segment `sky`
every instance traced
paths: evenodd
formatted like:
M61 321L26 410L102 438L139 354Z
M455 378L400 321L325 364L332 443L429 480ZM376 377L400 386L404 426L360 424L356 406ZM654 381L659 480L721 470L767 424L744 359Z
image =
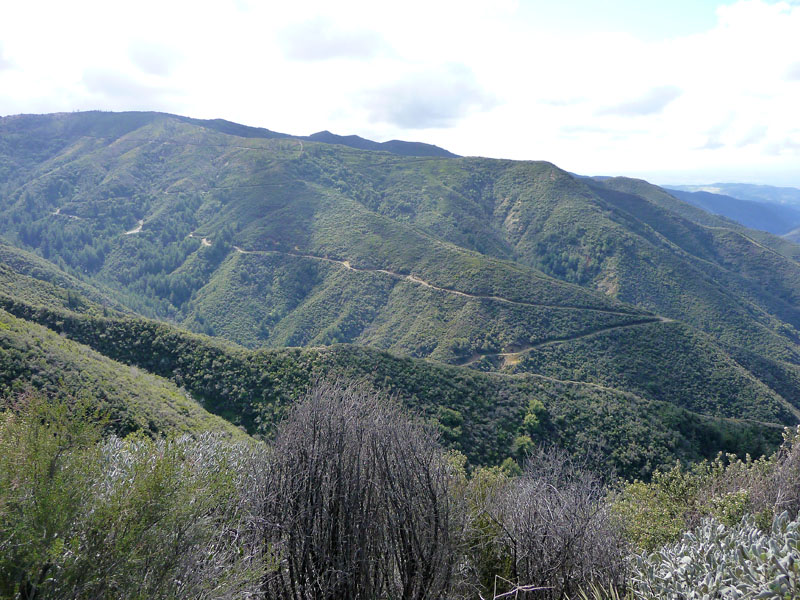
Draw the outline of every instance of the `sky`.
M301 136L325 129L379 140L402 139L434 143L458 154L527 160L546 160L580 174L636 176L661 184L698 184L731 181L800 187L800 1L633 0L439 0L369 1L141 0L48 2L3 0L0 27L0 115L91 110L155 110L202 118L219 118Z

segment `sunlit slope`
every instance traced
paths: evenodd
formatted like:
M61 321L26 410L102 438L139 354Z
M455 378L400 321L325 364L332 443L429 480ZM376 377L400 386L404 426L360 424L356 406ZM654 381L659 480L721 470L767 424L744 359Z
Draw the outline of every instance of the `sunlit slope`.
M524 439L556 443L576 453L602 447L603 453L592 452L594 459L626 476L648 476L655 468L667 466L676 458L692 460L722 451L761 454L779 442L781 426L742 419L714 418L612 388L533 375L513 376L486 374L418 359L402 358L369 348L341 345L315 349L289 349L249 351L157 322L134 317L108 318L32 306L1 295L0 303L19 318L2 313L3 360L11 365L3 375L13 388L34 385L59 392L79 384L90 398L118 407L134 429L143 417L152 429L197 431L209 427L208 417L192 422L192 402L175 396L175 389L155 375L165 376L202 401L208 409L247 428L251 433L268 435L289 405L304 394L320 377L359 379L396 396L427 418L440 429L444 443L465 453L472 464L497 464L508 457L522 459ZM52 383L55 365L66 374L66 382ZM170 409L177 407L183 419L174 420ZM35 335L34 350L26 340Z
M99 312L107 311L126 312L125 307L112 299L111 291L99 289L92 284L68 274L52 263L35 254L4 243L0 241L0 292L12 295L35 304L62 307L81 312L85 310Z
M675 322L659 317L581 309L583 313L594 316L594 322L575 321L572 309L540 308L538 313L528 306L506 305L499 301L466 297L401 279L395 285L415 286L417 304L407 304L412 295L407 290L388 306L385 323L373 318L373 327L361 331L359 342L368 346L389 347L401 354L416 354L422 348L436 358L479 370L498 370L505 373L533 373L560 380L598 384L607 390L629 390L640 396L716 417L743 417L767 422L791 424L797 420L797 411L785 398L797 398L800 382L788 379L776 393L755 378L710 340ZM350 270L331 261L317 261L334 274L326 293L338 293L353 309L331 324L321 317L332 312L315 306L315 302L326 295L312 295L315 301L300 304L272 332L256 331L281 337L275 345L318 346L332 344L334 336L366 307L367 296L335 278ZM52 284L28 278L28 287L43 290L21 296L3 294L8 309L59 330L65 321L47 311L28 308L32 302L54 310L69 309L64 298L74 297L58 288L47 303L36 299L49 300ZM250 319L260 306L277 307L278 294L269 302L247 306L230 291L243 289L241 283L219 280L219 308L236 314L222 322L221 327L239 326L243 336L255 329ZM72 322L103 334L73 333L80 342L92 344L117 359L118 348L130 345L147 355L147 347L141 347L139 327L131 322L131 341L104 331L106 321L84 321L72 316ZM460 304L460 321L445 323L431 307L430 293L447 297L449 303ZM233 259L226 259L218 271L235 273L237 278L248 271L235 261L268 261L272 254L245 254L236 252ZM77 296L77 307L88 316L115 315ZM384 283L394 279L382 273L363 272L359 275ZM503 346L491 339L510 333L519 335ZM220 413L237 422L243 417L234 407ZM278 271L269 278L269 282L298 279ZM158 370L149 361L158 357L157 351L152 358L136 359L135 364ZM479 349L468 355L455 354L471 344ZM472 341L462 337L471 331L483 337ZM758 366L768 379L774 381L765 365ZM407 332L402 326L405 320L413 324ZM487 330L476 327L475 323L487 323ZM297 258L300 269L307 259ZM255 272L264 273L262 264ZM385 291L391 299L394 290Z
M4 207L12 222L33 214L32 222L8 228L5 235L89 276L94 281L116 291L115 297L137 311L181 321L201 331L218 334L249 346L322 344L356 342L452 362L462 361L480 351L509 349L539 340L641 319L642 311L507 260L499 260L462 247L370 209L321 171L330 152L359 157L365 152L289 139L248 139L231 136L159 115L153 121L98 148L96 137L85 136L43 164L23 186L8 195L13 200Z
M351 196L370 195L365 190L381 189L380 199L364 200L376 210L455 243L537 268L555 277L580 284L657 313L685 321L731 344L757 347L760 351L796 362L800 269L797 246L763 232L756 232L693 207L644 182L618 178L600 182L576 178L550 164L474 159L428 161L402 165L393 157L385 160L396 166L383 176L376 166L351 167L350 172L370 175L369 186L353 174Z
M237 437L244 435L228 422L207 412L184 391L178 389L175 384L162 378L112 360L80 344L65 338L38 324L17 318L0 308L0 403L13 402L20 393L34 391L48 395L90 401L101 418L107 418L109 427L121 435L141 430L151 435L163 435L169 433L199 433L203 431L214 431Z
M190 305L194 310L189 318L212 327L215 333L250 345L291 346L352 342L379 347L407 354L457 362L478 351L499 351L544 340L615 325L656 319L653 315L639 314L623 308L598 308L529 302L441 287L417 277L384 270L361 269L338 260L314 258L272 251L242 253L235 251L222 262L209 283L200 289ZM235 307L235 314L225 314L228 307Z
M778 422L792 422L797 388L793 377L781 377L799 364L800 270L789 242L752 232L682 203L659 188L631 180L584 180L547 163L464 158L406 157L236 129L157 113L108 114L0 119L0 233L10 242L62 266L70 275L129 309L254 348L351 343L476 369L530 371L614 387L717 415L745 414ZM676 372L676 356L691 357L696 369ZM589 340L628 340L597 349ZM50 306L65 306L51 293Z

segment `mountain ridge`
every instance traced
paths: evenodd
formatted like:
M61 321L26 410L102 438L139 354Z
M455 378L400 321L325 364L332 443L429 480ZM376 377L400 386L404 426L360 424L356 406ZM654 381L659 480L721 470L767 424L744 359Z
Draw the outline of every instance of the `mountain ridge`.
M0 274L8 287L7 308L110 354L117 351L97 337L107 323L135 339L152 325L124 323L124 314L151 318L247 347L235 352L296 352L285 348L338 348L335 355L370 362L378 351L430 364L430 386L448 386L440 377L488 377L493 381L542 381L635 396L645 402L714 419L745 417L777 427L797 423L800 403L800 247L701 210L644 181L625 178L577 178L549 162L434 156L406 156L296 138L219 121L207 122L169 115L85 113L0 120L0 235L7 243L0 251L8 269ZM501 461L524 431L515 424L491 456ZM321 359L308 357L286 372L296 378ZM383 385L390 385L402 363L392 360ZM184 345L181 335L171 332L165 338ZM236 406L222 412L236 423ZM271 408L247 401L256 412ZM51 286L37 287L36 273ZM409 403L423 391L408 391ZM363 364L350 366L363 376ZM175 351L159 347L157 355Z
M187 123L210 129L224 134L253 139L294 139L346 146L362 150L381 151L404 156L419 156L458 157L458 155L433 144L392 139L384 142L376 142L357 135L338 135L326 130L305 136L289 134L273 131L263 127L249 126L219 118L213 119L202 119L152 111L127 111L123 112L105 111L88 111L74 113L27 114L0 116L0 118L13 122L30 121L40 117L65 117L71 115L122 115L142 125L147 119L175 118Z

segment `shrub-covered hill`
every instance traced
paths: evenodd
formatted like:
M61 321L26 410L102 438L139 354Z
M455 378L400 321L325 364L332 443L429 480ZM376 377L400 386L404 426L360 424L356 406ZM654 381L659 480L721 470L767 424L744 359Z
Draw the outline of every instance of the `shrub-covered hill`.
M800 308L800 247L767 233L750 230L726 220L709 214L676 199L661 189L641 181L621 178L602 181L602 187L593 186L605 200L636 219L648 232L654 243L643 261L640 253L629 255L621 263L629 273L617 296L640 306L648 306L668 316L673 316L704 330L727 343L752 348L766 354L796 362Z
M509 457L521 460L536 442L555 443L574 452L589 453L608 467L627 477L647 477L654 469L672 464L677 459L692 461L724 451L762 455L780 442L781 426L754 420L704 416L666 402L656 401L604 386L532 375L514 376L480 372L438 364L424 360L398 357L374 349L344 345L313 349L249 350L153 321L134 317L109 318L31 305L0 294L0 305L18 317L14 322L18 329L23 323L42 331L44 325L61 335L48 332L41 347L47 354L50 343L71 344L78 355L95 352L153 375L166 377L197 398L206 409L246 428L250 433L268 436L289 405L301 397L320 378L368 381L374 388L395 394L407 405L436 423L446 444L465 453L473 465L498 464ZM17 352L17 370L9 370L7 388L26 386L32 377L23 367L34 358ZM101 379L97 379L97 390L103 389Z
M315 274L320 258L331 257L357 267L415 276L442 288L546 304L618 308L612 297L691 324L729 342L796 363L798 276L797 256L786 255L792 245L776 237L750 231L679 201L659 188L625 179L597 181L576 178L547 163L430 157L406 157L284 137L252 137L205 122L152 113L87 113L0 119L0 227L7 238L111 288L128 305L153 316L168 317L253 347L285 344L287 335L271 332L299 326L305 317L292 310L306 300L316 300L331 323L348 310L325 296L330 285ZM236 301L259 303L261 288L232 280L231 270L216 272L236 246L245 251L274 251L271 263L297 263L293 254L312 257L277 281L269 265L262 277L278 284L281 306L262 310L242 326L229 326L214 293L199 294L219 276L221 286L235 285ZM379 315L374 306L325 331L317 342L355 342ZM420 357L432 353L425 336L442 338L438 332L420 332L413 344ZM604 295L589 295L574 286L566 286L535 271L602 291ZM362 277L353 271L345 274L351 285L370 294ZM464 340L448 339L437 350L443 356ZM488 339L487 344L508 345L508 339ZM445 308L443 319L454 318Z
M116 299L138 312L179 321L196 330L216 334L251 347L353 342L458 363L481 351L500 351L547 339L640 320L646 312L545 275L539 271L464 248L374 210L346 192L321 171L328 152L416 161L421 159L359 151L340 146L288 139L238 138L169 116L152 114L150 122L118 138L99 138L95 131L77 136L37 166L22 162L16 144L0 204L6 237L113 292ZM17 144L25 142L22 135L9 137ZM232 305L246 307L233 317ZM61 115L53 122L70 121L69 115Z
M709 338L678 322L665 323L646 323L638 327L623 327L563 343L545 344L520 355L517 363L507 367L514 372L531 372L569 380L589 381L615 388L629 390L652 399L671 401L681 397L683 406L699 413L793 423L800 419L800 402L794 393L786 393L788 400L769 387L727 354ZM586 355L596 357L591 361L585 360Z
M27 391L35 391L55 397L87 400L95 407L100 418L108 420L108 426L120 435L139 430L155 436L169 431L192 433L207 431L223 432L234 437L244 437L243 433L227 421L208 413L185 391L163 378L128 365L124 365L35 323L17 318L0 308L0 404L4 405Z
M530 324L524 320L531 312L508 309L506 313L488 312L486 304L477 303L474 313L465 313L465 323L476 315L493 327L488 333L518 330L528 325L528 338L536 341L503 357L496 350L485 346L463 364L473 368L518 373L534 373L569 381L582 381L633 392L639 396L670 403L707 415L751 418L774 423L794 423L798 410L784 398L794 401L800 384L796 377L777 376L765 371L764 359L757 366L765 381L782 382L775 392L745 369L710 340L687 327L645 315L635 319L629 315L597 312L595 324L587 329L568 319L572 310L563 310L563 323L556 322L566 334L563 338L550 339L536 321ZM0 265L0 278L7 294L25 303L95 315L122 316L117 312L87 299L98 295L85 283L79 289L89 295L17 273L7 265ZM412 306L396 300L393 307L395 314L378 333L391 336L394 322L410 314L412 319L424 319L424 301ZM246 318L260 306L253 303L228 321L247 333ZM56 277L58 269L29 271L52 280L73 283L77 280L62 275L61 280ZM230 305L243 306L233 298L235 286L220 286L219 293ZM268 256L237 255L234 260L268 260ZM311 310L306 330L321 326ZM463 330L451 322L449 332L463 340ZM349 301L356 307L364 306L365 298L357 295ZM288 340L293 346L307 343L309 338L295 337ZM542 310L539 317L545 322L559 312L549 309L549 315ZM343 297L355 292L342 285L339 292ZM6 255L28 257L7 247ZM421 287L422 294L440 293ZM462 297L454 296L452 302L466 302ZM235 414L227 417L236 420Z
M405 164L392 169L382 178L374 168L375 187L383 192L383 200L373 208L390 215L394 204L401 201L409 205L406 211L410 220L428 232L464 246L543 270L552 276L598 290L615 298L690 324L732 344L758 348L762 352L797 360L798 286L798 248L775 236L753 231L701 211L644 182L619 178L599 182L576 178L550 164L466 159L459 161L430 161L423 166ZM450 200L444 209L442 199Z
M483 370L526 373L602 386L717 417L749 417L776 424L795 424L800 393L800 265L792 244L703 212L646 183L627 179L594 180L575 177L548 163L449 157L412 157L316 142L269 132L154 113L83 113L0 118L0 235L12 245L51 261L77 281L49 280L107 307L103 310L81 309L74 296L34 290L31 281L5 272L16 300L98 317L120 307L256 349L351 344ZM37 278L35 273L13 267L17 275Z
M0 241L0 290L7 294L34 304L65 308L78 312L130 314L130 309L112 299L110 294L79 278L68 274L50 262L35 254L7 244Z

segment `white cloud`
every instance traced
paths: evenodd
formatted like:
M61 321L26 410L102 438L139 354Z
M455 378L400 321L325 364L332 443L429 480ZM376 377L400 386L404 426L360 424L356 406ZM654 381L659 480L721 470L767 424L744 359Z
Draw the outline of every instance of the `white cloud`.
M104 104L111 103L130 109L152 110L153 106L163 106L177 91L165 85L157 85L122 73L112 69L98 68L90 68L84 72L82 80L87 91Z
M752 144L756 144L764 140L768 133L768 128L764 125L756 124L738 140L737 145L739 147L744 147Z
M411 73L397 80L367 91L365 95L365 104L371 121L390 123L400 128L411 129L446 128L454 126L471 112L490 109L497 103L493 96L482 88L471 69L462 64L453 63Z
M182 58L181 53L171 46L158 42L135 39L130 42L128 51L131 61L143 72L147 74L165 77L173 73Z
M288 59L313 61L339 58L356 59L369 59L390 52L390 48L386 42L377 32L369 30L340 28L331 18L317 17L310 20L290 25L278 33L278 39L285 55Z
M2 44L0 44L0 71L12 68L14 63L8 58L5 55Z
M596 112L600 115L634 116L641 116L652 115L660 113L671 103L682 95L683 91L676 86L670 85L666 85L652 88L640 96L614 105L602 108Z
M548 160L574 171L659 177L667 173L705 173L709 180L726 173L777 178L791 172L800 186L797 143L800 124L799 4L765 0L720 0L716 26L702 33L656 40L645 39L622 23L613 31L591 30L591 3L583 2L574 19L585 21L580 28L545 30L529 7L472 0L407 0L401 4L356 0L279 3L254 0L143 0L113 4L92 0L65 3L31 0L6 4L0 26L0 113L103 108L165 110L200 117L219 117L294 134L326 129L381 139L409 138L437 144L460 154Z

